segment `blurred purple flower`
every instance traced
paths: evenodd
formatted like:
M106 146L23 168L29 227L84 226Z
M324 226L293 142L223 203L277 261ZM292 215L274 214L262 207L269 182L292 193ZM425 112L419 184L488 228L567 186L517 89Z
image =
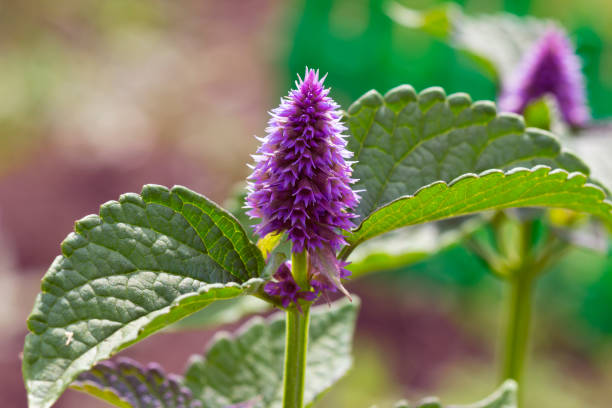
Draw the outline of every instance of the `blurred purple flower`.
M529 103L547 94L554 96L564 120L572 126L579 126L584 124L590 117L586 102L584 80L581 71L581 64L569 39L560 28L550 27L525 55L522 61L508 80L504 85L499 101L499 110L522 113Z
M320 79L318 71L307 69L303 80L296 82L297 89L290 91L288 97L281 99L281 105L272 111L266 137L260 139L262 144L254 158L255 162L249 185L247 200L248 214L254 218L261 218L261 223L254 228L261 237L273 232L286 232L293 245L293 252L298 253L304 250L308 252L311 268L309 272L311 278L318 276L324 277L323 282L339 287L343 264L336 259L335 253L345 242L341 231L350 229L353 225L351 220L355 217L350 210L358 204L358 196L349 186L355 181L351 177L351 163L345 160L353 156L346 148L338 106L328 95L330 90L323 87L324 78ZM325 269L317 268L311 265L325 265Z

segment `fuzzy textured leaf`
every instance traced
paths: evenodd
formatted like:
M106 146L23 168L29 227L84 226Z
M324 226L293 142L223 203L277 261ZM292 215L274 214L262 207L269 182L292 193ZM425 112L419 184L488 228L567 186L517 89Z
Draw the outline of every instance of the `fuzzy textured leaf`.
M149 363L146 368L131 359L121 358L116 361L105 361L98 364L90 370L81 374L70 387L90 394L121 408L199 408L203 407L201 402L194 399L190 390L181 384L182 378L171 374L167 376L161 367L155 363Z
M483 101L473 103L467 94L460 93L447 96L441 88L429 88L417 94L411 86L403 85L389 91L384 97L375 91L368 92L350 107L345 119L350 135L348 147L355 154L354 177L360 180L355 185L356 190L363 190L357 213L362 220L378 208L402 196L414 194L418 189L437 181L449 182L464 174L471 173L477 174L490 169L508 170L517 167L532 167L538 164L589 174L588 168L574 155L562 151L559 142L551 133L533 128L526 129L522 117L508 113L497 113L493 102Z
M548 207L568 209L591 214L599 218L612 227L612 203L606 200L604 190L587 182L587 177L579 173L569 173L560 169L551 170L545 166L537 166L531 170L518 168L505 173L500 170L490 170L479 175L467 174L460 177L448 184L441 181L422 188L413 196L402 197L377 210L362 222L360 226L346 237L349 244L343 251L346 255L358 244L373 237L398 228L487 210L517 207Z
M82 372L89 370L93 365L162 328L204 307L215 300L235 297L257 289L262 282L263 258L234 217L204 197L183 187L175 187L171 190L160 186L144 186L141 196L130 193L101 206L100 216L87 216L76 223L75 230L62 244L62 255L56 258L42 281L42 292L38 296L28 323L31 333L27 336L24 348L23 371L30 408L49 408L69 384Z
M285 321L282 314L278 314L266 321L257 317L248 322L234 338L222 333L210 346L204 357L193 356L185 376L185 385L190 388L194 396L202 401L207 408L220 408L249 401L256 407L277 408L282 406L282 377L283 373ZM344 299L330 306L324 305L312 309L308 348L304 399L306 406L312 402L346 373L352 363L351 351L353 334L358 304L356 300L351 303Z

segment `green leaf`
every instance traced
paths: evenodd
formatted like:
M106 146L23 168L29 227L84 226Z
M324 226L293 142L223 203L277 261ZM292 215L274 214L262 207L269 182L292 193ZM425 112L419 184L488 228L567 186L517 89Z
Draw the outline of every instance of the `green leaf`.
M244 207L247 194L248 194L245 183L237 183L234 187L232 192L227 200L224 201L223 206L225 208L230 212L243 227L248 236L252 241L256 242L258 238L257 234L255 234L254 226L259 223L259 219L252 219L247 213L248 209Z
M120 408L145 407L168 408L202 408L201 402L194 399L192 393L180 383L180 377L172 375L166 375L159 365L152 363L145 367L130 359L121 358L116 361L106 361L98 364L90 370L82 374L71 384L71 388L87 393L104 400Z
M283 373L285 321L282 312L266 321L261 318L254 318L243 327L234 338L226 334L219 335L210 346L205 357L197 356L193 357L186 372L185 385L209 408L220 408L246 401L254 401L256 407L269 407L274 408L282 406L282 377ZM305 405L310 404L347 372L352 363L351 346L358 304L357 300L351 303L344 299L335 303L330 307L324 305L312 309L309 336L305 389Z
M491 70L501 80L508 78L520 63L525 54L542 35L548 29L552 26L562 29L557 24L550 20L544 20L531 17L520 17L506 13L472 16L468 16L461 13L455 13L456 18L451 23L453 28L450 38L451 45L466 52L474 57L476 61L482 61L484 70Z
M406 401L401 401L396 404L395 408L470 408L517 408L517 385L515 381L511 380L506 380L495 392L488 397L476 403L467 405L442 405L437 398L427 398L416 404L412 405Z
M391 90L383 97L376 91L367 92L349 108L346 120L350 135L348 148L356 155L353 176L359 180L354 187L358 190L363 190L357 213L361 220L380 207L402 196L413 194L422 187L440 180L448 182L466 173L479 173L491 169L510 169L516 167L532 167L539 164L588 174L588 168L577 158L570 153L562 152L559 142L551 133L533 128L525 128L522 117L508 113L498 114L493 102L481 101L473 104L468 95L462 93L446 96L441 88L429 88L417 94L411 86L403 85Z
M429 397L424 399L412 407L413 408L443 408L443 407L438 398L434 397ZM408 406L404 405L403 406L404 407L409 408ZM400 404L400 408L402 407Z
M517 397L517 383L512 380L506 380L492 395L477 403L468 405L462 408L515 408L518 406Z
M598 181L609 191L612 187L612 122L603 122L582 130L582 131L572 137L568 137L565 141L571 149L581 156L592 170L592 176Z
M369 240L358 247L351 255L351 262L346 268L351 271L351 278L356 278L376 272L401 268L421 261L451 246L456 244L482 226L486 222L488 217L478 216L464 222L464 220L453 222L449 227L431 223L402 228Z
M203 309L171 325L168 330L172 331L187 330L196 330L214 327L230 323L234 323L247 316L268 311L272 306L271 304L253 296L242 296L236 298L228 299L215 302Z
M446 38L452 33L453 23L459 16L461 12L459 8L453 3L438 5L423 11L411 9L393 1L386 2L385 11L388 16L398 23L409 28L418 29L440 38Z
M523 113L524 119L527 125L541 129L550 130L553 122L553 110L550 105L555 103L555 101L549 94L530 103L525 107Z
M343 251L344 258L360 243L381 234L398 228L487 210L517 207L544 207L563 208L591 214L603 220L608 226L612 226L612 203L606 200L603 190L594 185L586 184L587 177L579 173L569 173L560 169L551 170L544 166L538 166L530 170L518 168L504 173L500 170L490 170L479 175L467 174L460 177L448 184L441 181L422 188L415 195L402 197L382 207L365 219L357 229L347 236L348 245Z
M89 369L97 362L219 299L231 298L256 290L262 283L263 260L260 251L250 242L241 226L231 215L206 198L183 187L174 187L172 191L160 186L149 185L143 188L141 196L130 193L101 206L100 216L87 216L75 224L75 231L62 244L62 255L56 258L42 281L42 292L38 296L28 323L29 331L24 347L23 372L30 408L48 408L53 403L78 374Z
M273 252L275 248L279 246L284 237L283 233L272 232L268 234L264 237L258 240L257 245L266 260L268 259L269 255Z
M483 69L492 76L500 80L508 77L522 60L524 54L551 25L559 26L551 20L538 19L531 17L519 17L508 13L488 14L469 16L463 13L459 7L455 6L437 7L427 10L416 10L405 7L396 2L392 2L387 9L387 14L398 24L415 29L419 29L440 38L446 39L452 46L464 51L482 65ZM433 27L431 21L440 23L437 27Z

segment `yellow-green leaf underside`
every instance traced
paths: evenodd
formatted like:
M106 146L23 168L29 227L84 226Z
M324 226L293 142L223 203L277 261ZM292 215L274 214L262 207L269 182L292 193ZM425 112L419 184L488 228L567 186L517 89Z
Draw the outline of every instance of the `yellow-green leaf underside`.
M362 222L357 229L347 234L348 246L343 249L343 257L347 257L358 244L383 233L402 227L489 210L517 207L543 207L562 208L591 214L599 218L609 226L612 226L612 204L607 200L602 189L587 182L587 177L579 173L571 173L558 169L553 170L544 166L538 166L532 169L519 168L506 172L499 170L490 170L479 175L469 174L460 177L448 184L442 181L423 187L413 195L401 197L375 211Z

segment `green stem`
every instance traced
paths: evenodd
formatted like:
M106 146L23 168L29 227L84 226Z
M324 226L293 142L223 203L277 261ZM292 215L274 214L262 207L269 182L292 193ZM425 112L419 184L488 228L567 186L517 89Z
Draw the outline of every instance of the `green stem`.
M285 359L283 388L284 392L283 397L283 408L302 408L305 379L306 363L306 355L308 338L309 316L309 303L301 306L302 312L293 307L288 309L286 313L286 336ZM306 251L292 255L292 272L295 280L302 289L309 289L308 276L308 264Z
M496 271L498 275L504 277L508 284L509 293L507 303L507 315L505 341L503 352L502 380L513 379L518 383L518 397L517 406L522 407L525 385L522 379L525 362L528 352L534 288L537 279L550 265L559 260L570 246L555 235L550 235L544 247L536 246L533 239L534 225L534 220L521 221L519 227L519 234L511 237L513 244L504 241L509 237L504 233L503 224L504 219L500 216L496 218L499 222L494 225L497 236L496 240L498 248L505 248L499 255L505 255L507 262L495 263L490 263L490 267L502 266L500 270Z
M302 290L306 290L310 288L308 277L308 265L307 252L303 251L300 253L292 253L292 273L294 278L296 282L302 289Z
M534 277L530 270L521 270L514 274L509 280L510 291L508 299L507 323L503 364L502 379L513 379L518 383L519 397L519 407L523 388L521 382L524 364L528 348L529 331L531 322L532 301Z

